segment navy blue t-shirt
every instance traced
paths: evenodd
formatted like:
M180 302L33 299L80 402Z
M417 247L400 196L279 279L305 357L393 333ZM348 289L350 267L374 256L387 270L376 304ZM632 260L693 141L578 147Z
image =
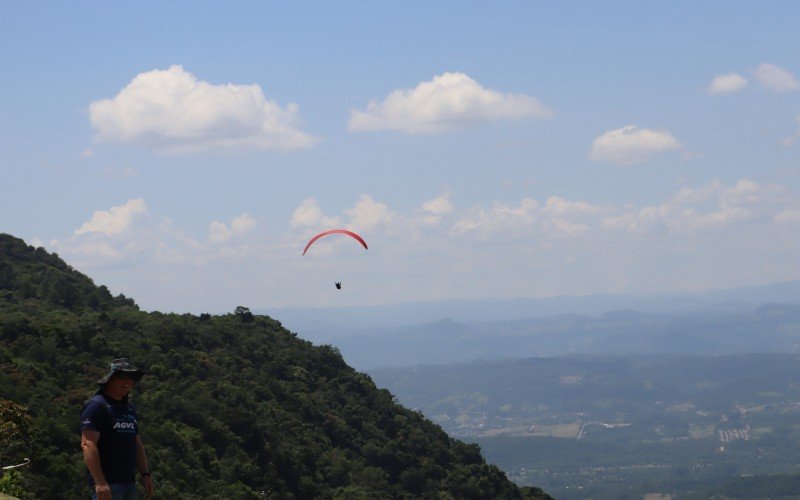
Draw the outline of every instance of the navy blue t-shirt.
M135 483L135 474L137 450L136 443L136 438L138 434L138 422L135 408L126 400L118 401L102 393L97 393L88 401L81 414L81 431L88 430L98 431L100 435L98 444L101 466L107 482L111 484L126 484ZM94 484L94 480L89 473L90 486Z

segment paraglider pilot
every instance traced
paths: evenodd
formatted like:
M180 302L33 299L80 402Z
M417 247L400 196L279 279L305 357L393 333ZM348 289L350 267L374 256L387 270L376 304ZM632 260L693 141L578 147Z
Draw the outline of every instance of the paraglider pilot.
M335 285L336 289L341 289L342 287L342 286L341 282L336 282Z

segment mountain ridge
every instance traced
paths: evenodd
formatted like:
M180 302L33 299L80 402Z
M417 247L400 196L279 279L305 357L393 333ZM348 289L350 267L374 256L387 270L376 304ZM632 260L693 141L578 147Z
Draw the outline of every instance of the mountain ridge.
M800 353L800 343L795 340L800 333L800 305L770 303L744 312L697 311L681 314L651 313L627 310L611 311L598 315L565 314L505 321L460 322L451 319L403 327L354 329L340 332L337 336L328 331L323 338L316 338L314 332L300 333L306 338L336 345L350 364L361 369L428 364L442 364L474 360L590 354L681 354L716 355L773 352Z
M460 322L515 320L564 314L599 315L610 311L629 310L651 313L681 314L695 312L738 312L752 310L766 303L800 304L800 279L782 282L727 289L717 289L641 295L625 294L599 294L579 296L562 296L541 298L481 299L460 299L414 302L360 307L348 306L321 308L254 308L257 312L282 318L287 327L302 334L320 335L324 332L339 331L349 328L375 328L408 326L413 323L433 322L445 318Z
M478 447L454 440L422 415L398 405L388 391L376 387L370 377L348 366L333 346L315 346L282 327L274 318L252 314L245 306L225 315L168 314L140 311L132 299L112 295L53 255L9 235L0 234L0 405L24 405L31 416L24 453L32 462L20 473L30 495L46 498L83 498L88 492L78 443L77 422L82 402L89 396L110 358L130 357L148 373L131 395L141 415L142 430L159 497L257 498L549 498L537 488L518 488L496 467L485 462Z

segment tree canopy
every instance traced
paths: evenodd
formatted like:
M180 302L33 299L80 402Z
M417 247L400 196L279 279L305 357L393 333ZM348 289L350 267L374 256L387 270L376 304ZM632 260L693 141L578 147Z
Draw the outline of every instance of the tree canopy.
M78 415L112 358L128 357L148 373L131 394L140 416L142 435L160 498L548 498L540 489L515 487L498 468L485 462L477 445L468 445L450 437L418 412L401 407L387 390L377 388L370 377L347 366L335 347L311 345L268 316L254 315L244 305L227 315L166 314L140 311L132 299L114 296L52 254L0 233L0 396L11 413L0 408L0 424L26 432L25 444L7 448L8 459L31 457L31 462L21 474L26 492L36 498L78 498L87 495L86 474L79 447Z

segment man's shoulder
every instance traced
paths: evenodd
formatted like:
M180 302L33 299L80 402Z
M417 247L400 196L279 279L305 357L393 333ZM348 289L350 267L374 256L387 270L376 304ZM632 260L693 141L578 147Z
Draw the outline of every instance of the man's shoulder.
M99 393L92 396L84 402L83 407L82 413L90 412L94 412L100 410L109 408L109 404L102 394Z
M90 397L85 403L85 406L94 405L98 405L108 406L109 403L103 395L103 394L98 392Z
M108 404L101 394L96 394L84 403L84 407L81 413L81 431L90 430L100 431L108 420L109 416L109 408Z

